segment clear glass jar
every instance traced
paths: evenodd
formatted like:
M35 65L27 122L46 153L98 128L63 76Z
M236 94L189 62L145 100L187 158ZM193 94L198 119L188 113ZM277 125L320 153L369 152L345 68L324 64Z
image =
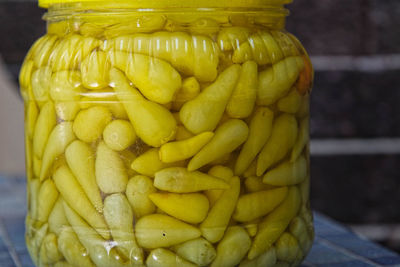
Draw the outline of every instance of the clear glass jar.
M26 219L26 244L36 266L218 266L296 266L303 260L312 245L313 235L312 216L309 205L309 95L312 86L313 72L309 58L299 41L284 29L286 12L282 0L181 1L58 1L40 2L50 10L46 15L47 33L32 46L21 69L20 84L25 103L26 157L28 188L28 213Z

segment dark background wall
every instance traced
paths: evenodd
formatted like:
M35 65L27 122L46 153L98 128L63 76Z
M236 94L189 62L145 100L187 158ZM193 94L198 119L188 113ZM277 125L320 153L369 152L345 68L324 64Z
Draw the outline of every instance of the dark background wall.
M399 243L391 231L398 231L400 223L400 40L400 0L295 0L289 7L292 15L288 18L287 29L300 39L312 57L316 72L314 90L312 96L312 121L311 125L313 142L312 147L312 203L314 208L348 224L355 225L354 229L363 230L362 225L377 226L371 229L389 229L386 235L373 235L395 248ZM30 46L45 30L45 23L40 19L45 10L38 9L36 1L0 1L0 53L8 68L16 79L23 58Z
M400 198L400 71L400 0L296 0L289 8L292 12L287 25L288 30L297 35L311 55L316 69L315 83L311 105L312 111L311 134L314 141L312 148L312 203L313 207L343 222L356 225L354 229L377 239L399 250ZM366 224L373 227L363 227L359 224Z
M329 155L329 151L321 155L314 155L312 164L313 192L313 206L326 212L338 219L350 223L373 222L400 222L400 151L385 152L385 148L378 146L375 151L371 147L370 138L388 138L393 147L399 146L396 137L400 137L400 70L399 66L400 40L400 1L396 0L303 0L299 0L290 6L293 15L288 19L288 29L298 36L315 60L316 76L312 100L312 138L320 140L334 139L335 142L346 139L365 139L359 146L359 150L349 156L346 150L336 155ZM370 148L368 155L364 152Z

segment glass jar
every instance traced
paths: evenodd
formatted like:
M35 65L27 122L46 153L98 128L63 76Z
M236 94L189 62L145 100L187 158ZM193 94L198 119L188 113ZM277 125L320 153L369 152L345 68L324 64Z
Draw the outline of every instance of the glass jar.
M25 135L28 196L28 213L26 219L26 244L36 266L271 266L296 266L303 260L312 245L313 235L312 216L309 205L309 94L312 86L313 72L309 58L299 41L284 29L287 0L163 1L90 1L42 0L39 5L50 8L46 15L47 33L32 46L21 69L20 85L25 104Z

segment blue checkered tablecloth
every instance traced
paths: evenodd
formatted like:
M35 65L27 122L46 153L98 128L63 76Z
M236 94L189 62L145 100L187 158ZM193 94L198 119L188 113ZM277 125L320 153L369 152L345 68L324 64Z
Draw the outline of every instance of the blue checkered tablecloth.
M355 234L343 226L319 213L317 211L314 216L316 236L314 244L311 251L301 266L346 267L383 266L400 267L400 255L382 247ZM24 215L26 211L25 199L25 180L21 177L8 178L0 176L0 267L34 267L32 263L25 245L24 234Z

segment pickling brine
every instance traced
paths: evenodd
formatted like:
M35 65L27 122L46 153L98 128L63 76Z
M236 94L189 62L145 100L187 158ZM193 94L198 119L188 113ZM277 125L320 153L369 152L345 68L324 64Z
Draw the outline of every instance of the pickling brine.
M47 33L32 46L21 69L20 85L25 104L25 133L28 204L28 213L26 219L26 245L36 266L164 266L223 266L298 266L311 248L314 233L309 202L310 169L309 164L309 95L312 87L313 71L309 58L299 41L284 29L286 11L282 6L289 1L278 0L184 1L180 0L158 1L43 1L39 4L50 9L46 15Z

